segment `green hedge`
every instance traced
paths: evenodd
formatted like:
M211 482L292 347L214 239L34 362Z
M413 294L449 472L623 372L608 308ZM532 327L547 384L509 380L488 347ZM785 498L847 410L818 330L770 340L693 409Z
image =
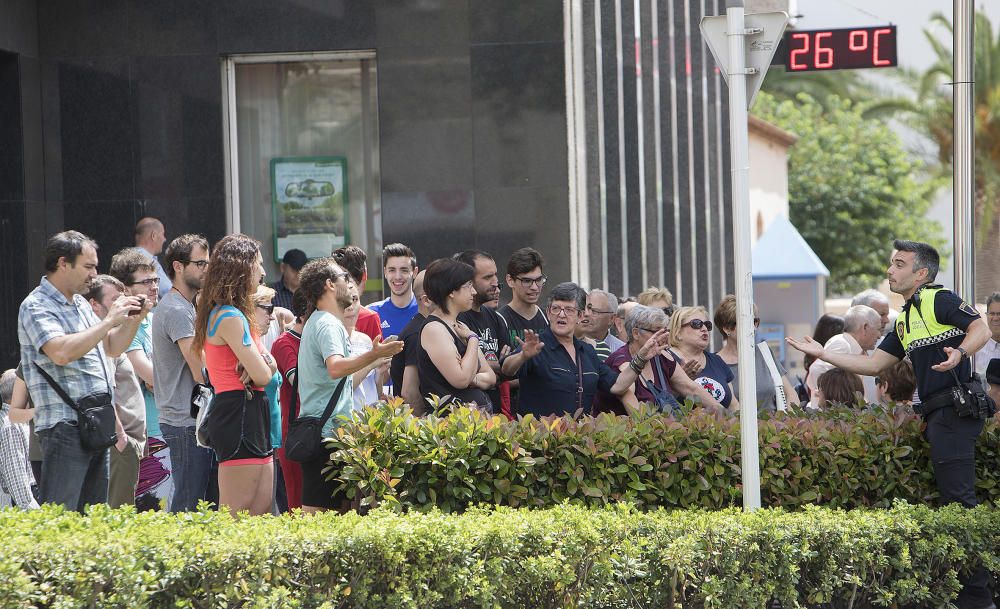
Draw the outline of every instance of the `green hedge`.
M639 511L633 507L585 508L565 505L546 510L472 509L460 515L375 510L367 516L265 517L234 520L224 511L179 515L94 508L85 517L50 506L32 513L0 511L0 604L4 609L277 608L465 609L626 608L764 608L773 597L785 607L939 607L957 594L957 571L982 563L995 574L1000 566L1000 513L990 508L937 510L900 504L888 510L839 511L813 507L798 511Z
M717 509L742 505L739 417L695 408L676 420L644 409L631 417L601 416L539 420L530 417L512 422L464 408L443 416L416 417L398 401L368 408L342 427L330 442L334 464L330 471L365 506L387 504L406 509L436 507L451 513L479 503L540 508L566 502L594 507L627 500L641 507L699 507ZM932 503L938 498L921 421L909 408L862 410L835 409L822 414L784 413L759 420L762 501L765 506L793 508L810 503L838 507L887 507L897 498L913 503ZM1000 429L995 420L988 423L977 447L979 498L994 504L1000 502L1000 470L996 466L1000 449Z

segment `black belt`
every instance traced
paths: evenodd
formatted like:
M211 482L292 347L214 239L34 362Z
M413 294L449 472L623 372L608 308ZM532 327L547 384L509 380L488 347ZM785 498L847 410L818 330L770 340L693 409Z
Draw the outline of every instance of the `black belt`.
M934 393L932 396L925 400L921 400L921 403L913 406L914 412L926 418L931 413L942 408L954 406L954 399L951 388L949 388Z

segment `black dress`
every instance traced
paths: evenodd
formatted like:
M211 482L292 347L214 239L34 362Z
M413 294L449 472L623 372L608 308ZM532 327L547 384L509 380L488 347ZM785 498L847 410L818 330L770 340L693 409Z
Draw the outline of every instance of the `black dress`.
M417 359L417 367L420 383L420 391L423 396L428 397L433 394L442 399L441 405L446 405L450 406L455 404L474 403L480 407L492 412L492 405L486 394L481 390L475 387L457 388L452 386L437 368L426 351L421 344ZM441 323L453 337L454 343L460 356L464 357L467 346L446 322L435 315L431 315L427 318L425 326L432 323Z

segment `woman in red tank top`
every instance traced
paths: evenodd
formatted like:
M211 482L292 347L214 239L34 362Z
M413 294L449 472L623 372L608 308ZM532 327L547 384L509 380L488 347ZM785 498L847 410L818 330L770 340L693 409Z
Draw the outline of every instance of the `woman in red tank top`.
M259 242L243 234L225 236L213 249L198 299L193 346L196 353L204 348L205 361L215 393L212 415L208 421L209 436L219 461L219 503L235 514L247 510L252 515L271 513L273 472L267 399L262 390L277 369L273 359L263 347L254 323L254 294L264 275Z

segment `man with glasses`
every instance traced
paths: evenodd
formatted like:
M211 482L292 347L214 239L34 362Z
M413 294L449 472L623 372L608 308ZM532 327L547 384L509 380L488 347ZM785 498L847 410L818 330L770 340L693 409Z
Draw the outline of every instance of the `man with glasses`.
M155 268L143 251L137 248L127 248L113 256L108 274L123 284L126 295L135 296L155 307L159 296L159 279ZM157 409L152 389L153 379L151 324L153 315L149 314L143 318L134 338L127 351L127 356L142 386L142 393L145 403L147 420L153 421L153 428L158 434Z
M618 308L618 299L614 294L600 289L592 289L588 295L586 307L582 313L579 325L583 336L596 342L595 349L601 361L605 361L610 354L621 348L626 343L609 333Z
M521 415L532 414L537 417L552 415L558 416L579 411L589 414L598 391L608 392L621 397L631 388L650 357L660 352L667 344L667 333L664 329L653 333L638 351L631 362L620 373L613 370L599 358L591 345L574 337L581 310L586 306L586 292L573 282L558 284L552 291L548 304L549 327L538 333L528 329L525 340L518 339L518 351L504 359L502 366L503 374L520 380L521 394L516 413Z
M1000 292L994 292L986 299L986 316L987 324L991 332L991 337L980 351L975 355L976 371L982 378L986 378L986 370L991 360L1000 358Z
M507 266L506 282L512 291L511 302L499 309L498 314L506 321L509 338L508 343L513 347L525 339L528 330L538 333L548 328L548 320L538 304L539 299L547 278L543 273L544 262L540 253L533 248L525 247L514 252L509 259ZM518 398L518 383L516 379L510 382L510 409L516 413Z
M194 234L187 234L176 238L168 245L164 257L173 286L161 299L152 323L152 348L156 355L156 365L153 370L153 389L158 415L159 430L155 429L154 419L147 419L150 437L154 437L154 431L159 431L168 447L170 456L173 490L168 508L171 512L194 511L199 500L207 499L213 458L212 451L198 446L195 437L195 420L191 415L191 396L195 383L204 383L202 356L191 348L194 335L195 308L193 302L202 285L202 279L209 262L209 246L206 237Z

